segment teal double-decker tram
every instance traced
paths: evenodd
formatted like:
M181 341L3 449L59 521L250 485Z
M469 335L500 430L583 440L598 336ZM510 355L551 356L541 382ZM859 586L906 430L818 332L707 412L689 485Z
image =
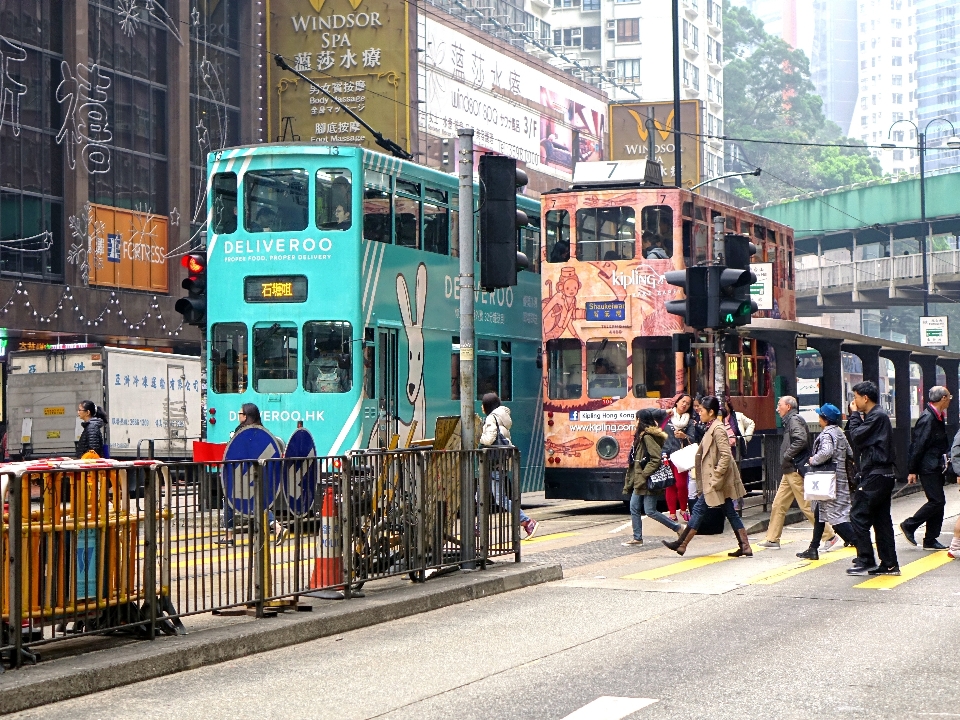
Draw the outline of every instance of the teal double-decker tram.
M242 403L253 402L260 408L264 425L284 439L301 423L314 435L318 453L331 455L369 447L387 447L392 436L417 439L432 436L437 416L459 415L459 263L457 177L360 148L299 143L240 147L209 155L208 244L208 440L225 443L236 426ZM542 481L541 373L537 366L540 342L539 203L520 196L518 203L532 221L518 235L521 250L534 261L532 271L519 273L518 286L475 295L477 397L494 390L512 410L514 439L524 462L523 489L538 487Z

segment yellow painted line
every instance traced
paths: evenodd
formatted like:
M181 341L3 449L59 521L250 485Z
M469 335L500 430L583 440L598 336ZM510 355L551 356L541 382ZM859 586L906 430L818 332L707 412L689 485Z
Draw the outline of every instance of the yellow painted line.
M756 576L749 579L746 584L755 585L771 585L781 581L828 564L852 557L856 555L856 548L843 548L843 549L820 555L821 559L814 561L800 561Z
M550 541L578 535L580 533L574 532L561 532L535 537L529 540L525 540L522 542L526 545Z
M947 551L943 550L931 554L921 559L902 566L900 576L876 576L853 587L864 589L892 589L925 573L951 562L952 558L947 555Z
M733 548L710 555L703 556L680 561L666 566L625 576L620 579L651 580L658 580L666 577L722 562L737 559L731 557L727 554L737 548ZM766 549L755 544L751 544L753 552L756 553ZM786 544L790 541L782 541L781 545Z

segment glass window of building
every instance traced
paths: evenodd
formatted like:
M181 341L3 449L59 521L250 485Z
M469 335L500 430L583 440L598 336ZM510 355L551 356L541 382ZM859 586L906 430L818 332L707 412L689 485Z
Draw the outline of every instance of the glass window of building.
M247 369L248 337L246 324L240 323L218 323L213 326L210 354L213 392L223 394L240 394L247 390Z
M586 343L587 357L587 370L588 398L616 397L623 398L627 393L627 346L625 341L605 339L591 340Z
M577 210L576 258L582 261L604 261L633 259L635 250L635 213L632 207L602 207Z
M298 338L297 327L291 323L258 323L253 328L253 354L254 358L253 377L253 386L255 391L261 393L290 393L295 391L297 387L298 353Z
M307 226L309 176L304 169L284 169L282 170L248 170L244 176L244 227L249 232L288 232L305 230Z
M350 228L352 223L352 184L350 171L345 169L322 169L317 172L316 179L316 217L317 227L322 230L345 230Z
M314 321L303 324L303 361L304 367L303 378L304 390L313 393L342 393L352 390L352 327L349 322L331 321Z
M632 343L633 376L633 395L639 398L662 398L671 397L676 393L675 358L670 337L644 337L634 339Z
M569 213L565 210L551 210L546 213L546 256L547 262L554 263L568 262L570 258L570 220Z
M583 383L582 364L582 357L583 345L579 340L570 338L549 340L546 345L548 369L548 394L551 399L579 399L582 394Z

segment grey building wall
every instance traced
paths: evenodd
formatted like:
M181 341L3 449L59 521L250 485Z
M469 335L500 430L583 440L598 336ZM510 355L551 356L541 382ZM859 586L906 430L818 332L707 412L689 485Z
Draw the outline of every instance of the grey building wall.
M824 101L824 110L826 117L840 126L845 134L849 134L849 127L858 95L857 0L814 0L813 6L814 18L814 36L811 63L811 77L818 93Z
M960 105L958 87L960 83L960 8L956 0L916 0L916 40L918 120L922 130L935 118L946 118L960 131ZM935 169L960 165L960 152L938 148L946 138L954 134L947 122L938 122L931 125L927 134L928 151L926 157L927 169Z

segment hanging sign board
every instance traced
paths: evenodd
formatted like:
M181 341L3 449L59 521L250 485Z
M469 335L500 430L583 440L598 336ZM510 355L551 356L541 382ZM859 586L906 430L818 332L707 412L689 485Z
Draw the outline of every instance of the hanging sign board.
M948 324L948 320L947 316L926 316L920 318L920 345L923 347L946 347L949 343Z
M759 310L773 310L773 263L751 263L750 269L756 275L757 281L751 285L750 292L751 299L756 302Z

